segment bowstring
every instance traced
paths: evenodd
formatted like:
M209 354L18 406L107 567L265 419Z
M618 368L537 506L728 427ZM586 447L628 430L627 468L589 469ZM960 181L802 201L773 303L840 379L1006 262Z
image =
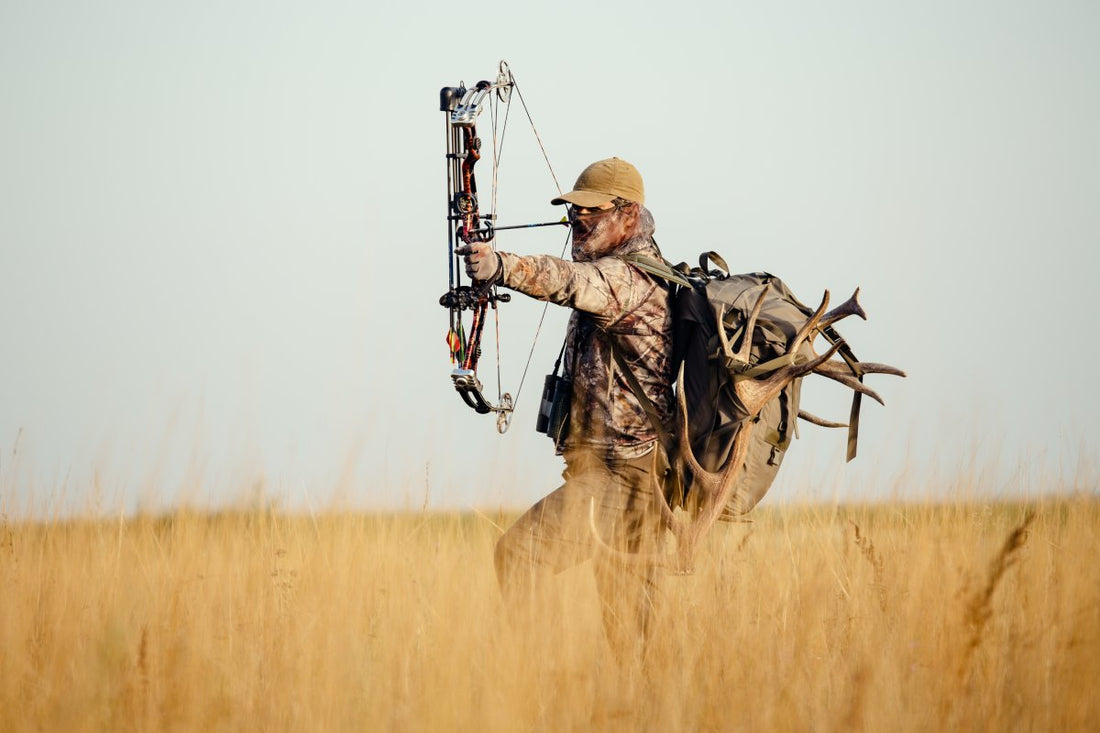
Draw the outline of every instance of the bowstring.
M495 226L496 222L499 172L499 163L502 152L509 117L511 102L510 94L506 103L498 141L498 126L500 99L499 94L495 94L490 106L493 146L493 157L491 185L490 226ZM503 391L502 382L500 338L500 308L494 303L494 318L497 384L497 404L501 405ZM497 250L495 235L491 245L494 252ZM521 379L520 389L523 387Z
M522 94L512 72L509 69L509 77L521 103L535 137L554 182L556 188L560 197L563 192L538 132Z
M559 196L561 196L563 192L544 145L539 134L521 91L511 71L509 69L509 77L520 102L550 173ZM549 301L545 301L543 306L529 352L513 402L513 410L517 407L524 382L530 366L535 348L548 311ZM559 258L563 260L571 238L571 227L567 232Z
M497 192L499 177L499 162L507 129L512 96L508 95L498 140L499 96L494 99L490 107L493 143L492 188L490 212L492 216L491 221L495 223L497 210ZM559 196L563 192L546 150L513 73L509 70L509 78L513 89L517 95L547 166ZM540 334L548 311L549 301L545 301L539 318L526 362L513 401L513 412L517 406ZM498 404L501 400L502 389L500 347L500 323L499 308L494 308L494 322L496 334L496 357ZM559 258L563 260L571 238L571 229L567 232ZM494 237L492 247L496 252L496 238Z

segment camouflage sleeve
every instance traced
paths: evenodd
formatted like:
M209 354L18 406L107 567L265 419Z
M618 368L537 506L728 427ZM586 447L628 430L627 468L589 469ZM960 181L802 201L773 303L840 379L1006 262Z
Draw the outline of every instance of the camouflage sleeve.
M573 308L591 314L600 327L612 324L635 308L653 287L644 276L619 258L607 257L591 262L579 263L566 261L549 255L522 256L510 253L500 252L503 268L503 285L534 298Z

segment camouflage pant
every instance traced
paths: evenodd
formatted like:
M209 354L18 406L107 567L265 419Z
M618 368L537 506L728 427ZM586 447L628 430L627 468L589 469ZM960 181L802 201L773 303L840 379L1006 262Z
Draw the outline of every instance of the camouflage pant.
M602 547L593 533L592 524L605 544L622 553L652 553L657 550L659 537L659 512L655 503L652 455L630 460L606 460L586 454L570 454L567 459L564 484L534 505L499 539L495 554L497 577L506 600L516 603L533 598L544 579L591 558L602 607L604 627L610 645L621 660L643 650L654 608L656 572L652 562L626 560Z

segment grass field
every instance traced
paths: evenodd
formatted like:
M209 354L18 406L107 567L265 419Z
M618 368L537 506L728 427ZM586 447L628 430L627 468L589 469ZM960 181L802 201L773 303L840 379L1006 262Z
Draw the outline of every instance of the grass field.
M619 668L603 640L594 585L586 565L564 573L543 600L541 623L524 628L508 620L494 581L491 552L505 516L439 515L289 517L272 512L173 515L110 521L0 523L0 730L636 730L1100 730L1100 500L1082 498L1033 504L836 506L757 509L752 523L717 526L693 576L663 578L660 628L644 668Z

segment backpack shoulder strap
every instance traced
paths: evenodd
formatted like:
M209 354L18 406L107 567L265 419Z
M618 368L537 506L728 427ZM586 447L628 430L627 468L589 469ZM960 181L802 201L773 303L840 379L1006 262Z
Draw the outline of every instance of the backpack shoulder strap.
M633 253L621 256L622 260L631 264L643 271L672 283L683 286L688 287L692 284L666 260L652 257L642 254Z
M643 388L621 352L616 347L615 338L608 338L612 357L619 370L623 375L630 389L646 413L652 425L667 456L672 456L674 448L671 435L661 419L654 404L645 393Z

